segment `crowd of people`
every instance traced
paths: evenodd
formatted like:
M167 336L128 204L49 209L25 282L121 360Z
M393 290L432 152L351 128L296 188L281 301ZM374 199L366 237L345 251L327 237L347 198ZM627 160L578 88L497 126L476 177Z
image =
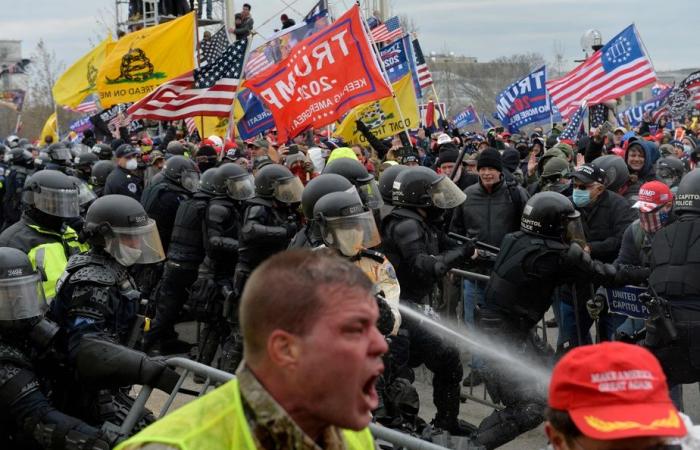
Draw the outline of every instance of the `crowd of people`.
M695 280L700 213L700 149L692 123L675 130L600 126L572 141L560 138L561 126L514 135L496 127L483 133L420 129L380 141L361 121L355 123L367 145L342 143L324 130L310 130L283 144L273 133L248 142L189 136L173 124L160 136L125 129L100 139L88 131L79 142L34 143L9 135L2 146L2 232L0 236L0 348L0 441L8 448L110 448L128 437L117 431L134 402L128 388L146 384L170 393L179 375L162 361L163 355L186 354L201 363L238 375L235 380L157 423L147 409L131 432L142 431L119 448L210 448L214 439L243 443L240 448L371 448L368 420L420 436L443 432L463 437L475 448L497 448L547 420L545 430L554 449L603 448L596 441L628 439L626 448L663 448L665 436L685 436L681 385L700 381L697 307L700 285ZM515 374L508 362L475 354L466 362L455 342L431 332L415 316L401 313L405 306L428 318L459 318L465 327L497 339L522 359L548 367L559 360L549 387ZM492 402L502 405L478 425L459 419L461 387L484 383ZM649 319L634 319L609 311L606 288L644 286ZM420 417L414 369L422 364L431 372L436 416L427 422ZM536 328L551 308L559 335L554 349L537 337ZM177 335L176 324L194 320L202 325L195 345ZM227 430L219 411L237 416L237 425ZM185 433L181 422L194 419L196 435ZM591 347L594 340L627 342Z

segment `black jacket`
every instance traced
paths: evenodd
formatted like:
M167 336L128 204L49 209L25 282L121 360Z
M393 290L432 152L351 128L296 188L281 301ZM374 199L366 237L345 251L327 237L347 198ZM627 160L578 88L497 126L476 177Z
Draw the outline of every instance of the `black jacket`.
M121 167L118 167L110 173L106 181L105 186L103 191L103 195L118 194L129 196L134 198L140 202L143 189L143 180L139 177L134 175L129 171Z
M587 241L591 251L591 257L606 263L611 263L617 258L622 242L622 238L626 229L636 218L626 199L613 192L606 190L598 197L594 203L579 209Z

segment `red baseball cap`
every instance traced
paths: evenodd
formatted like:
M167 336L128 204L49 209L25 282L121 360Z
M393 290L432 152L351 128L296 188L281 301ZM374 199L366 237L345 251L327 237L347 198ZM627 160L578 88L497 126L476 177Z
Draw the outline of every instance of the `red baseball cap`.
M640 188L638 197L638 201L633 204L632 208L638 209L643 213L647 213L652 211L660 206L673 200L673 195L669 187L665 184L659 181L652 181L643 184Z
M670 399L665 375L657 359L644 347L618 342L609 342L600 344L577 347L565 355L554 368L549 389L549 406L554 409L567 411L582 434L593 439L606 440L648 436L685 436L687 432L683 422Z

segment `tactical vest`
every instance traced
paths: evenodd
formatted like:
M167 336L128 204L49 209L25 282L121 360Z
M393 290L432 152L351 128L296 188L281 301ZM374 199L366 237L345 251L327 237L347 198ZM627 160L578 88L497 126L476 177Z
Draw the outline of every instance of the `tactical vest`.
M651 253L651 273L649 279L649 284L659 295L670 301L677 300L685 300L689 298L700 298L700 219L690 220L684 217L661 229L656 233L652 242Z
M203 224L210 197L204 194L198 193L192 198L184 201L180 204L175 220L168 253L168 259L180 262L188 262L201 263L205 255L203 239L204 239L203 228Z
M567 244L534 236L519 231L505 236L485 293L486 307L492 307L529 321L529 326L534 325L543 315L551 305L551 297L558 280L546 279L544 274L540 274L536 269L537 260L545 255L560 254L567 249ZM526 260L530 266L526 268Z

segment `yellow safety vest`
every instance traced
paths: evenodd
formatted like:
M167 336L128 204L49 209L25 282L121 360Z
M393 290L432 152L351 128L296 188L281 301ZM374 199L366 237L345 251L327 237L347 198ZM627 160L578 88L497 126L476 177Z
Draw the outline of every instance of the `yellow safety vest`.
M42 234L55 236L58 241L43 243L31 248L28 255L33 267L36 269L37 265L41 265L47 279L43 284L44 293L47 301L51 301L56 295L56 283L65 270L68 259L71 255L84 252L90 249L89 244L83 244L78 241L78 235L72 228L68 227L62 235L58 233L52 232L35 225L28 225L29 227ZM64 245L70 248L71 253L67 255Z
M150 443L159 443L183 450L257 450L256 446L244 414L237 380L233 379L215 390L187 404L154 423L118 446L114 450L126 450ZM368 427L358 432L343 429L343 434L348 450L375 450L374 441Z

